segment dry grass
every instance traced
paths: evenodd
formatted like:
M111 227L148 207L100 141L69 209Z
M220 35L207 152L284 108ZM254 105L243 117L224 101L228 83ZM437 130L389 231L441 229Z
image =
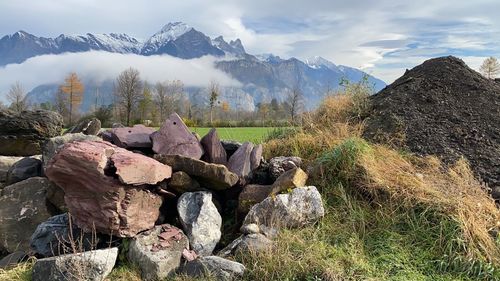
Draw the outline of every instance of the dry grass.
M500 266L500 250L490 231L498 228L500 224L500 213L493 200L479 181L475 179L466 161L462 160L446 169L436 157L419 158L414 156L403 157L400 153L377 144L367 153L362 154L357 163L361 169L356 185L376 197L382 196L383 202L394 202L398 204L402 204L406 207L414 207L422 204L450 216L460 224L464 241L465 251L468 257L485 259Z
M6 269L7 270L1 269L0 270L0 281L27 281L31 280L32 270L33 264L34 266L35 260L31 259L27 261L19 264L12 268Z
M358 119L352 117L353 107L357 107L357 102L353 95L336 95L326 97L319 107L318 110L311 114L307 114L303 117L304 123L303 128L299 129L296 134L281 138L268 141L264 145L264 152L267 159L277 155L294 155L302 157L306 162L310 162L321 156L324 152L332 149L346 139L353 137L360 137L363 131L363 124L356 121Z

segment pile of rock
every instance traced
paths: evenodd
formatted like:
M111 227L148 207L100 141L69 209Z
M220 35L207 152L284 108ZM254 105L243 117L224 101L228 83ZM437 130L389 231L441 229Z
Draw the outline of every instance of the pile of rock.
M40 150L43 156L26 158L0 157L0 180L7 184L0 198L0 249L11 254L7 259L17 261L28 255L39 257L33 269L33 280L103 280L115 265L119 250L115 247L129 240L126 255L129 261L140 267L143 280L158 280L178 273L199 277L210 274L221 280L228 280L244 275L245 266L226 258L237 252L266 250L273 245L272 240L281 228L299 227L315 222L324 215L323 203L316 187L306 187L307 175L301 168L301 160L296 157L276 157L267 162L262 158L262 144L222 142L214 129L201 139L191 133L178 115L173 113L158 131L139 125L132 127L118 127L100 133L100 137L84 133L96 133L97 122L85 120L81 132L47 137L43 140ZM232 209L239 214L242 235L223 249L221 244L223 220Z

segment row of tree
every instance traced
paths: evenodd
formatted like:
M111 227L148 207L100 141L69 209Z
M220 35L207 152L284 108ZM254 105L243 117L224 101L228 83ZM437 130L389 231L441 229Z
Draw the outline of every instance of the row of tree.
M112 103L108 105L99 104L98 99L99 94L97 88L95 96L96 101L90 113L105 122L109 120L130 125L138 123L161 124L172 112L176 112L195 123L206 125L215 124L229 124L229 120L233 122L242 122L246 120L261 120L261 124L270 124L272 120L296 122L298 114L304 110L302 93L298 87L291 90L285 102L281 103L274 99L269 103L258 103L256 112L244 112L238 109L233 110L230 106L229 102L220 100L220 87L218 83L212 81L206 91L207 106L195 105L190 102L185 92L183 83L178 80L159 82L152 85L141 79L139 71L133 68L129 68L120 73L114 83ZM84 98L85 86L76 73L70 73L58 88L54 102L47 102L37 105L31 105L27 103L26 92L19 81L12 85L7 97L11 104L10 109L19 113L30 108L40 108L59 112L64 118L66 124L71 125L82 116L80 110Z

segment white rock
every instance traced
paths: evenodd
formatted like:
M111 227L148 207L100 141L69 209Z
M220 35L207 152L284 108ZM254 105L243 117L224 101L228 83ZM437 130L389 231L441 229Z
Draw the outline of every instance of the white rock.
M107 249L97 250L75 254L71 254L41 259L37 260L33 268L32 279L34 281L45 281L50 280L63 281L78 281L82 280L95 281L99 281L104 280L114 267L118 254L118 248L111 248Z
M304 226L308 224L313 223L324 216L324 209L322 199L320 194L313 185L308 187L300 187L293 189L291 193L275 195L275 198L269 197L260 203L252 206L243 223L244 226L253 223L258 225L262 225L278 229L282 227L289 228L294 228Z
M222 218L212 200L212 194L209 192L194 192L190 193L185 193L178 199L177 208L180 220L183 226L184 231L188 237L192 249L198 254L204 256L210 255L219 241L221 236Z

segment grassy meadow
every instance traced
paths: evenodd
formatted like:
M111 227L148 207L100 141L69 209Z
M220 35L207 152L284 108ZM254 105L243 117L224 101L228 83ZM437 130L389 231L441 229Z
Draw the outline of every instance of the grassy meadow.
M269 134L273 132L277 128L271 127L221 127L217 129L216 127L219 138L223 140L232 140L240 142L244 142L249 141L255 143L262 143L266 139ZM208 133L211 128L209 127L191 127L190 129L202 137Z
M281 155L295 155L303 158L310 175L308 184L317 186L323 197L326 213L324 218L315 224L299 229L283 230L278 236L273 247L268 251L232 257L248 267L243 280L332 281L343 280L447 280L500 280L500 240L497 235L500 224L500 213L493 200L474 177L466 161L460 160L454 165L445 168L436 157L418 157L406 151L395 149L387 145L370 143L362 138L363 126L362 118L366 100L363 96L350 93L326 99L317 111L305 117L303 126L292 130L267 128L218 128L221 138L242 141L264 142L264 152L267 159ZM119 264L106 280L140 280L139 271L125 260L119 260ZM0 270L0 280L30 280L31 262L6 271ZM203 136L210 128L195 128L195 132ZM195 280L173 276L174 280Z

